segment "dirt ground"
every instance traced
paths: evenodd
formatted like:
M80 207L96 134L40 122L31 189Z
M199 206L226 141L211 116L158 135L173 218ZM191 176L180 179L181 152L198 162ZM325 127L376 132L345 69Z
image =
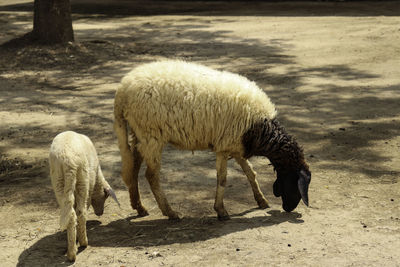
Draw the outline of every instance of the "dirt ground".
M73 19L76 42L65 47L0 47L0 266L68 266L73 264L66 261L66 233L59 231L59 212L50 183L47 160L49 145L56 134L65 130L73 130L86 134L93 140L98 151L104 173L120 198L121 208L109 200L103 217L96 217L90 209L88 225L89 247L79 252L75 266L400 266L400 134L400 5L397 1L353 2L221 2L125 1L72 1ZM120 158L112 125L113 97L116 86L124 74L139 64L163 58L179 58L242 74L260 85L276 104L280 120L303 147L312 172L312 180L309 191L310 208L300 204L293 213L283 212L280 199L272 195L273 169L265 158L252 158L262 190L272 206L265 210L257 209L247 180L236 163L230 162L228 172L228 187L225 194L225 204L232 220L221 222L217 220L213 207L216 181L215 155L207 151L180 151L168 146L163 153L162 184L172 207L184 217L180 222L170 221L161 215L142 172L140 178L140 188L144 204L150 212L150 216L139 218L130 206L128 193L120 175ZM0 44L29 32L32 26L32 4L21 1L0 0Z

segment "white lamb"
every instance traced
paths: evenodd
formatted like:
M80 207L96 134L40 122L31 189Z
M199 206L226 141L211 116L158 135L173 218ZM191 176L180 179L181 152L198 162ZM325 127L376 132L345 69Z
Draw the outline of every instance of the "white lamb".
M101 216L104 210L104 204L107 197L110 196L119 204L114 192L103 176L95 148L92 142L87 136L70 131L66 131L59 134L55 137L51 145L49 157L51 181L56 197L58 203L61 209L60 226L62 230L67 229L68 243L68 248L67 257L71 262L76 259L77 248L76 239L81 246L87 247L88 243L86 231L86 212L91 204L96 215Z
M114 126L119 143L119 147L122 159L122 177L128 187L132 206L142 217L148 213L141 203L138 188L138 174L141 163L144 159L148 167L145 174L162 213L172 219L178 219L178 214L172 210L159 184L159 177L161 154L165 144L170 143L181 149L194 150L210 149L216 152L217 188L214 208L220 219L228 219L229 216L223 205L224 188L226 183L227 163L228 157L233 157L243 169L252 187L255 199L261 209L268 207L268 203L260 190L255 173L247 159L253 156L267 156L277 172L277 178L273 187L275 196L281 196L284 210L290 211L297 207L300 199L308 206L308 186L312 177L304 158L303 152L297 143L284 129L277 120L275 107L266 94L254 83L239 75L227 72L214 70L201 65L179 61L168 60L144 64L134 69L123 78L115 96L114 111L115 119ZM133 142L128 144L128 131L132 132Z

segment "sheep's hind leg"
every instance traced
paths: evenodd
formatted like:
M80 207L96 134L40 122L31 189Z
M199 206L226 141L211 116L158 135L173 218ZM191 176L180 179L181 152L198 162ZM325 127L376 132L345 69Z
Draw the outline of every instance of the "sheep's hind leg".
M238 164L239 164L246 175L250 184L251 185L254 196L255 199L258 204L259 207L263 209L268 208L269 206L268 202L261 191L258 183L256 179L256 173L253 169L251 163L247 160L240 157L234 157Z
M168 216L170 220L178 220L179 218L178 214L172 210L160 185L159 180L160 165L162 148L158 149L151 150L149 145L149 147L142 146L143 150L147 152L149 156L145 159L147 166L145 175L149 183L154 196L161 211L164 216Z
M76 227L77 223L76 222L76 218L75 211L73 211L73 215L72 215L68 225L67 228L67 242L68 244L67 257L69 261L75 261L76 259L77 250L76 239Z
M143 158L137 149L135 145L137 144L133 145L133 152L132 150L133 158L133 165L132 178L132 182L129 187L129 191L131 204L132 208L137 210L139 216L146 216L149 214L145 208L142 204L140 199L140 195L138 185L138 178L141 165L143 161Z
M228 212L225 210L223 202L224 190L226 185L227 167L227 162L228 158L226 154L224 153L217 153L216 157L217 179L217 187L215 200L214 209L217 213L219 221L220 220L226 220L230 219Z
M88 241L86 229L86 214L84 214L84 212L77 210L77 236L79 244L83 247L87 247L88 245Z
M143 159L141 155L138 151L136 147L137 141L136 137L132 132L132 137L133 139L131 147L125 138L126 134L125 126L123 127L115 127L116 132L119 139L119 146L122 158L122 177L124 182L128 188L129 192L131 205L133 209L137 210L139 216L144 216L148 215L148 213L141 203L139 191L138 186L138 176L139 172Z
M77 190L76 193L77 195L75 196L76 202L76 208L75 208L77 219L77 239L81 247L87 247L88 245L88 241L86 227L86 211L89 203L88 202L88 197L89 191L88 193L89 183L89 177L87 173L83 172L86 177L84 179L86 183L85 185L81 185L77 184L76 187L82 189L87 189L85 190Z

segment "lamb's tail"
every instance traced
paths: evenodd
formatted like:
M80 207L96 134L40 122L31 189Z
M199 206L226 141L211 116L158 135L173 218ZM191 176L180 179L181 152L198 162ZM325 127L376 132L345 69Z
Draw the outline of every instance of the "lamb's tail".
M75 193L76 179L77 169L71 166L64 160L60 159L57 155L52 152L53 149L51 149L49 160L51 181L55 194L58 203L61 209L60 218L60 226L61 230L65 230L72 219L72 223L76 222L76 214L74 208L75 200L74 191Z

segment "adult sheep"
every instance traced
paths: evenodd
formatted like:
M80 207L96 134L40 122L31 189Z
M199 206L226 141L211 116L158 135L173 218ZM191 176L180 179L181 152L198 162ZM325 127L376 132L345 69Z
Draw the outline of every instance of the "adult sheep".
M114 126L122 159L122 177L129 189L131 205L142 216L149 214L141 203L138 188L138 172L143 160L148 164L145 174L162 214L176 220L179 216L171 208L159 184L159 178L161 155L164 145L170 143L181 149L192 150L210 149L216 153L217 187L214 207L219 219L228 219L229 216L223 205L223 197L226 180L228 158L233 157L241 167L249 180L256 200L260 208L268 208L268 203L261 191L255 177L256 175L247 159L253 156L264 156L268 158L277 172L277 178L273 186L274 195L282 198L284 210L289 212L296 208L301 198L308 206L308 187L311 179L311 175L302 150L297 143L278 122L274 105L263 91L254 83L239 75L223 71L214 70L207 67L182 61L167 60L140 65L124 77L115 95L114 112L115 119ZM132 142L128 143L128 129L132 136Z
M91 204L96 215L101 216L104 210L104 204L107 197L110 196L119 204L114 192L103 176L95 148L93 144L87 136L71 131L67 131L59 134L54 138L50 148L49 159L51 181L56 197L58 203L61 209L60 226L62 230L67 229L68 247L67 256L68 260L73 261L76 259L77 248L76 239L81 246L87 247L88 243L86 228L86 212Z

